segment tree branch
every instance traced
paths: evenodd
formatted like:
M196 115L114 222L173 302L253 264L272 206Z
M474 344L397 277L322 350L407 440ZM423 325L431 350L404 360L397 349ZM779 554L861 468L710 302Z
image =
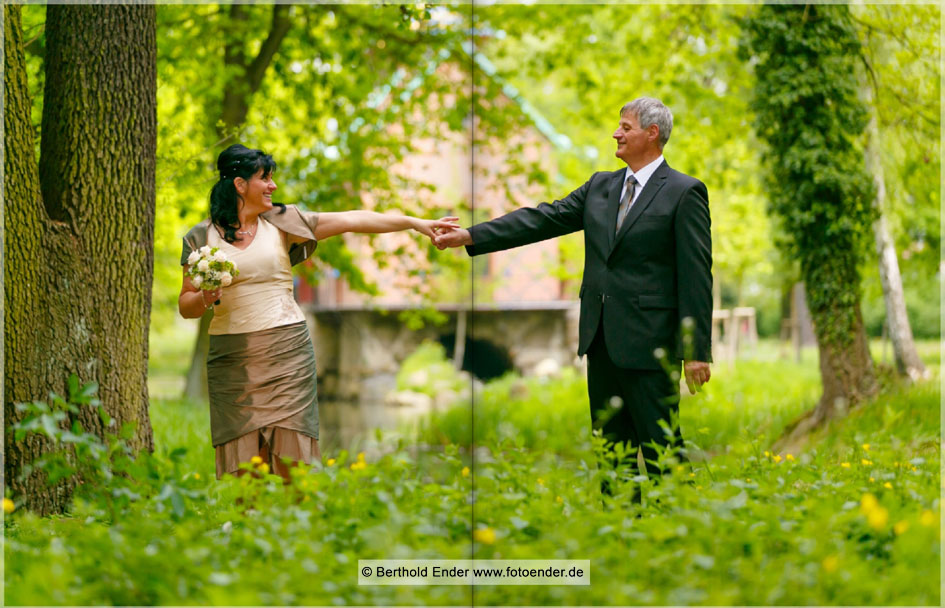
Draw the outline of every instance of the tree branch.
M263 43L258 54L249 65L246 70L250 93L257 91L268 67L291 26L288 16L291 5L275 4L273 8L272 25L269 34Z

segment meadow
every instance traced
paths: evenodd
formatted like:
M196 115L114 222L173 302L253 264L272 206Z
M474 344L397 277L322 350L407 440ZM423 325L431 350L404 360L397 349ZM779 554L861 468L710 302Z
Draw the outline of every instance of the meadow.
M94 482L83 485L70 514L46 519L18 509L5 518L5 599L7 605L262 605L493 605L497 604L672 605L940 605L940 366L937 343L924 343L921 350L934 371L934 379L914 386L894 386L815 437L797 454L772 454L769 445L791 419L813 405L819 392L815 353L806 352L800 362L777 357L777 346L761 345L753 358L718 367L704 393L683 399L681 426L694 455L691 465L678 467L657 486L643 481L644 504L632 504L627 481L603 501L598 490L602 474L595 464L600 442L590 436L583 376L570 369L553 378L505 377L485 385L474 401L434 414L415 427L379 435L366 447L325 454L323 465L299 473L288 491L274 476L215 479L206 406L174 399L154 399L151 412L157 450L151 457L123 453L118 437L102 450L90 449L84 461ZM358 586L358 559L469 559L587 559L592 567L590 586ZM435 349L425 349L409 362L450 374ZM180 365L156 356L154 373Z

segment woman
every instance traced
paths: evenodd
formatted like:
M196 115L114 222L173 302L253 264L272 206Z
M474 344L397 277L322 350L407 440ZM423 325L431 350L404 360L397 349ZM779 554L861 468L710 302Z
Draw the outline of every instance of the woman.
M212 442L216 450L216 475L218 480L226 473L243 474L238 465L257 456L289 484L289 468L302 461L310 464L320 460L314 350L303 314L294 299L291 266L309 258L319 240L347 232L379 233L413 229L432 238L438 229L458 226L455 218L428 220L360 210L316 213L272 202L271 197L277 187L271 176L275 166L271 155L236 144L221 152L217 162L220 177L210 193L210 217L191 229L183 240L183 283L179 297L179 311L184 318L199 318L213 306L207 364ZM228 287L209 292L197 288L187 275L189 254L203 246L218 247L238 266L239 274ZM284 457L292 461L288 466L281 461Z

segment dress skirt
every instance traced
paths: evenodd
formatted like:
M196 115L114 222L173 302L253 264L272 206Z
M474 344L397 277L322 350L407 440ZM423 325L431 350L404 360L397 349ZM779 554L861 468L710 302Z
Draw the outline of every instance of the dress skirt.
M268 461L271 472L280 473L287 469L280 459L286 458L311 464L319 461L315 357L310 335L305 321L258 331L238 334L210 335L207 365L212 442L216 450L216 475L218 480L226 473L235 474L241 464L258 455Z

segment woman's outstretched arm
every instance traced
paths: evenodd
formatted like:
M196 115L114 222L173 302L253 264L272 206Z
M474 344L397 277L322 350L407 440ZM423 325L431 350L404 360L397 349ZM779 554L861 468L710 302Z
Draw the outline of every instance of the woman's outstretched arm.
M321 212L318 216L318 222L314 232L315 238L319 240L347 232L364 233L382 233L413 229L431 238L435 235L438 229L459 228L458 217L447 217L437 220L429 220L401 215L385 214L364 210L355 210L339 212Z

